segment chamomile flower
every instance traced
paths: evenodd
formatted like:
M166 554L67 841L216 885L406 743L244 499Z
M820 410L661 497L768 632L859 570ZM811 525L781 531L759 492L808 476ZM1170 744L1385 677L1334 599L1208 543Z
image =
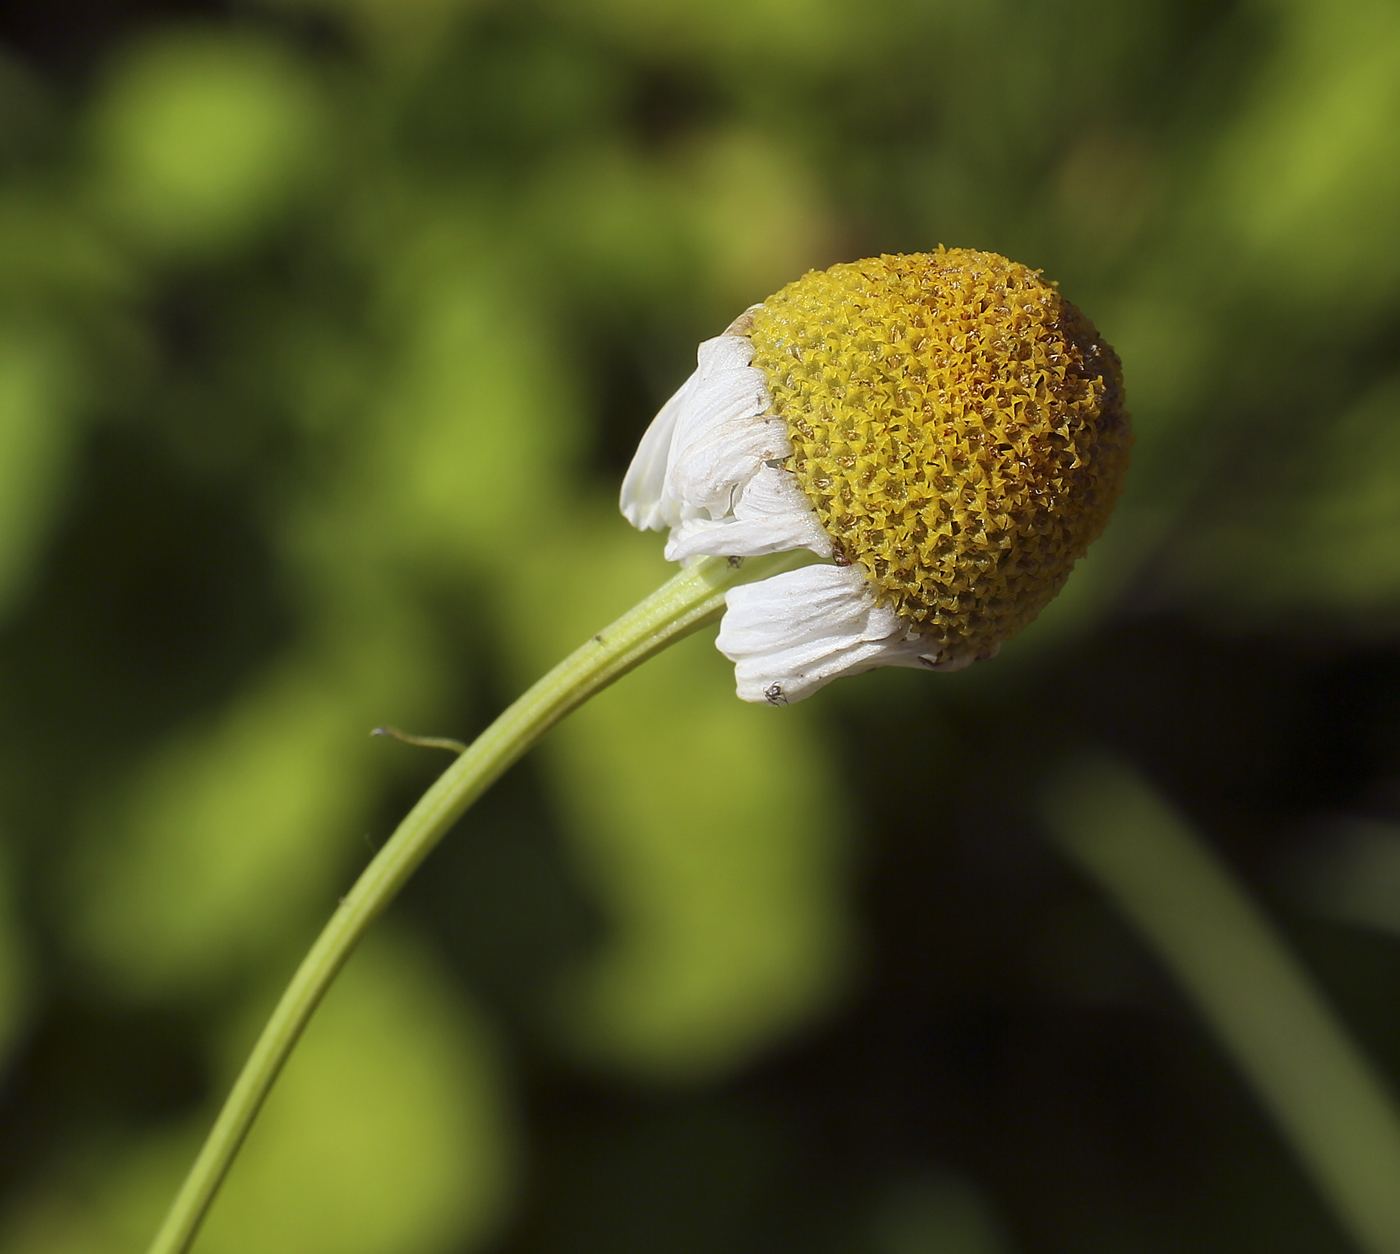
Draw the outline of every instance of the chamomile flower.
M809 273L741 316L720 336L700 344L697 369L657 415L642 440L622 486L621 511L639 529L669 529L666 558L684 563L705 556L735 559L806 549L810 564L729 590L717 645L735 664L739 697L778 704L799 700L841 675L889 665L956 670L994 655L1002 642L1027 625L1064 584L1074 563L1102 530L1121 487L1132 439L1118 358L1086 318L1038 273L995 254L942 248L933 253L873 258Z

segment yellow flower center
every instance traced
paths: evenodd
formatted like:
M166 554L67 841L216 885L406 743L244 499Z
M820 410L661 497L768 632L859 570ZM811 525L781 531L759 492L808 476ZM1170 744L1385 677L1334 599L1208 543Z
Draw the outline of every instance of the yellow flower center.
M859 565L876 589L877 598L939 644L945 658L985 653L1029 623L1062 586L1074 562L1101 532L1120 490L1132 441L1118 358L1085 317L1037 273L995 254L943 248L933 253L873 258L806 274L752 313L753 364L763 370L795 449L789 464L835 544L838 562Z

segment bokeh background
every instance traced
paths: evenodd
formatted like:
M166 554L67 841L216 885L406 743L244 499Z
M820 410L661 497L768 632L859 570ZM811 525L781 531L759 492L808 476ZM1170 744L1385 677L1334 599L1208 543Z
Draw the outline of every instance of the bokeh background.
M365 734L379 723L468 738L535 676L665 577L658 537L634 535L614 508L621 473L648 418L692 367L695 343L810 266L943 244L997 250L1046 271L1120 350L1140 443L1119 516L1056 604L994 663L951 676L874 672L783 711L742 706L708 632L646 666L559 728L458 826L342 977L276 1092L197 1247L206 1254L824 1254L1327 1254L1352 1248L1224 1052L1136 933L1046 838L1043 791L1073 749L1111 749L1221 853L1275 920L1363 1049L1389 1077L1400 1073L1400 8L1386 0L13 0L0 20L0 737L0 1252L76 1254L142 1249L273 997L338 897L445 759Z

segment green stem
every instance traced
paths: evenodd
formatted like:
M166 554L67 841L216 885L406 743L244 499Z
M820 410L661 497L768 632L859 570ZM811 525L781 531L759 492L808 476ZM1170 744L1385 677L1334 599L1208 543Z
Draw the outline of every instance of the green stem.
M1400 1113L1385 1081L1364 1056L1271 924L1204 844L1137 776L1113 762L1099 762L1068 773L1050 798L1049 819L1060 846L1110 897L1153 947L1233 1059L1357 1247L1369 1254L1400 1254Z
M563 661L507 709L431 786L355 883L298 968L251 1053L152 1245L148 1254L181 1254L188 1250L261 1105L314 1010L359 940L424 858L468 807L551 726L594 694L670 644L720 617L728 588L788 568L802 559L794 554L782 554L737 565L722 559L706 559L683 571Z

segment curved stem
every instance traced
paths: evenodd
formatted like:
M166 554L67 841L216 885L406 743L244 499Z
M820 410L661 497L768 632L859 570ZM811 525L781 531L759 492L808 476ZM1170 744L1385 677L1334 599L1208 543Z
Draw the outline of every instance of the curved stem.
M359 940L429 852L470 805L551 726L584 701L654 654L722 615L727 588L791 566L797 558L791 553L739 564L709 558L687 568L564 660L508 708L431 786L358 879L299 966L252 1051L152 1245L148 1254L181 1254L188 1250L264 1099L319 1002Z

